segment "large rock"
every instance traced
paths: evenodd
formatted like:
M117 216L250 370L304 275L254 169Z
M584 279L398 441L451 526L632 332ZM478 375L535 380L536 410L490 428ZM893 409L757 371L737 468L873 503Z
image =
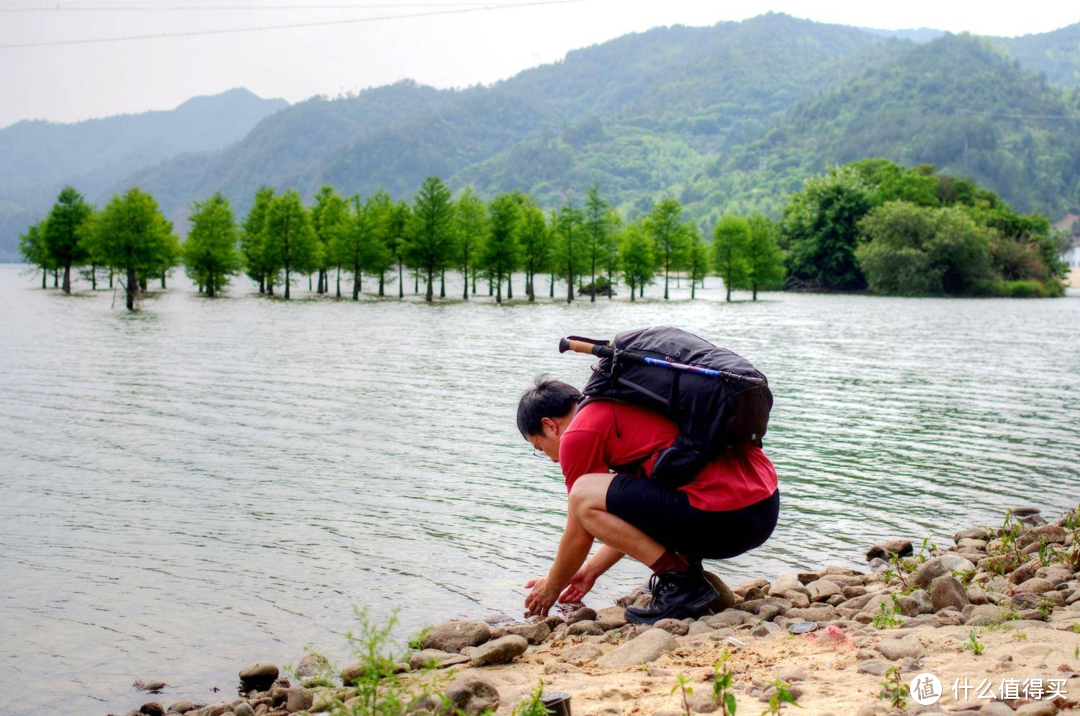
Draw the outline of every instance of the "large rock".
M466 676L448 687L444 694L453 710L459 709L469 716L477 716L486 711L496 711L499 706L499 693L494 684L486 679L476 676Z
M656 660L665 652L674 650L677 646L675 639L671 634L661 629L650 629L597 660L598 664L607 668L615 669L639 666L643 663L649 663Z
M288 693L286 701L286 709L289 714L307 710L313 705L314 700L314 696L312 691L301 686L295 686L288 689Z
M609 631L614 629L618 629L627 624L625 613L625 608L616 606L598 610L595 621L604 631Z
M523 637L531 644L536 645L542 643L551 633L551 627L545 622L541 621L533 624L515 624L504 627L504 633L511 635L515 635Z
M720 612L735 605L736 599L734 592L728 587L720 577L706 570L703 574L717 591L718 595L715 601L708 607L715 612Z
M792 573L782 573L771 585L768 594L771 596L783 596L782 592L791 591L800 592L809 596L809 591L798 578L796 574Z
M306 679L314 676L324 669L329 668L329 663L326 657L316 653L307 653L300 661L295 669L297 676Z
M1033 577L1023 582L1016 587L1016 592L1030 594L1040 594L1054 590L1055 588L1053 583L1046 579L1037 577Z
M600 636L604 634L604 629L599 626L594 620L582 620L574 623L569 626L567 633L570 636Z
M569 614L566 618L566 624L571 625L583 621L595 621L597 614L596 610L588 607L582 607Z
M594 660L602 656L603 652L599 646L589 643L582 643L564 649L562 653L562 658L569 661L589 661Z
M425 635L420 645L422 649L434 649L457 654L463 647L478 646L488 641L491 636L490 627L482 622L474 621L449 621L434 627Z
M474 666L481 666L505 664L509 663L515 658L524 653L528 647L528 642L524 637L516 635L508 635L498 639L488 642L476 648L470 655L470 664Z
M689 625L681 620L668 618L659 620L654 624L655 628L664 630L676 636L682 636L687 634L689 629Z
M277 666L269 662L262 661L255 662L239 672L239 679L244 690L266 690L272 685L279 675L279 670Z
M809 583L806 587L809 592L810 598L812 602L823 602L835 595L842 595L840 587L835 583L826 579L822 579Z
M934 612L947 608L951 608L960 611L970 603L963 586L953 576L942 576L932 580L930 592L930 597Z
M920 614L930 614L936 611L929 593L923 589L916 589L906 595L915 600L918 605Z
M1051 544L1064 544L1068 533L1064 528L1056 525L1043 525L1026 530L1020 535L1016 541L1018 547L1022 549L1030 545L1041 544L1043 541Z
M453 654L439 650L426 649L409 655L408 660L410 668L414 671L419 671L430 667L439 669L462 664L469 662L468 658L459 654Z
M894 554L899 557L905 557L913 554L913 549L912 544L909 540L895 539L877 544L871 547L866 554L866 558L868 562L876 558L891 559Z
M928 560L919 567L911 578L911 582L917 587L925 587L938 577L946 575L950 575L954 572L968 572L976 569L976 565L964 558L956 555L942 555Z

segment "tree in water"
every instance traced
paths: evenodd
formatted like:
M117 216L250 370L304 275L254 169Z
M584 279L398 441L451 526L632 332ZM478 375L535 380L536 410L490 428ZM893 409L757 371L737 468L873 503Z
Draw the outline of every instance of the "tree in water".
M261 187L256 193L254 202L242 226L240 247L245 273L254 281L258 283L260 295L267 291L268 275L264 257L263 234L267 209L274 197L274 190L269 187ZM272 282L270 286L272 296Z
M712 245L712 259L715 272L724 282L726 293L726 300L730 302L733 288L745 284L748 274L746 254L750 241L750 225L746 218L734 216L723 216L714 228L714 237Z
M709 269L709 258L708 249L702 240L696 226L688 223L687 228L689 240L689 246L687 252L686 266L691 284L691 299L696 298L696 288L704 279Z
M551 233L547 224L544 213L534 202L530 201L520 208L519 224L519 242L521 250L521 257L526 276L526 293L530 302L535 301L535 275L547 271L551 256Z
M682 220L683 205L676 199L668 198L655 205L643 223L644 229L653 240L656 254L664 271L664 299L669 299L669 275L672 270L679 270L684 263L688 239L687 229Z
M573 207L569 197L564 205L559 209L555 223L555 229L558 259L556 264L567 282L567 303L572 303L574 299L574 282L576 277L582 251L582 232L583 216L581 211Z
M656 263L653 251L653 242L639 222L634 222L627 225L621 233L619 249L623 276L629 287L631 301L635 301L635 289L639 289L646 283L652 280L656 270Z
M583 217L583 227L587 257L589 262L592 290L589 302L596 302L596 270L598 262L602 265L604 248L608 242L608 232L610 227L607 215L608 204L599 196L599 183L594 183L586 192L585 207Z
M450 191L438 176L429 176L423 183L414 201L412 228L405 252L406 261L426 275L426 288L425 301L433 301L433 284L435 273L444 269L453 257L454 242L452 225L454 208Z
M456 262L463 278L463 299L468 300L470 284L470 269L473 273L473 290L475 294L475 275L477 259L488 227L486 209L482 200L477 197L471 188L466 188L457 201L455 215L455 227L457 255Z
M298 193L290 189L273 199L267 209L263 231L263 244L268 278L284 273L284 299L289 299L293 273L307 274L315 270L318 264L320 247L308 214Z
M42 289L47 289L47 278L50 270L54 268L53 261L46 245L44 236L45 230L45 219L29 226L25 232L19 235L19 250L26 262L42 270Z
M388 218L386 238L387 247L396 262L398 269L399 300L404 297L404 291L403 270L409 235L409 230L412 224L412 210L405 201L393 202L388 211Z
M609 207L605 216L607 227L605 234L605 239L601 247L601 268L606 274L610 289L608 293L609 301L614 297L614 286L620 270L620 261L619 250L622 228L622 219L615 207Z
M776 225L767 217L759 213L748 216L750 235L745 256L748 270L746 280L753 296L753 300L757 300L759 289L768 289L777 286L784 278L783 254L777 243Z
M337 194L331 186L322 186L315 196L316 203L311 210L312 225L319 243L320 251L316 268L318 275L316 292L320 294L329 293L329 271L335 267L334 256L331 247L338 233L342 230L348 214L347 202Z
M180 249L187 274L203 289L208 297L212 298L227 285L230 277L240 273L241 258L237 248L239 233L230 203L219 193L215 193L208 201L194 202L189 220L191 225L187 238Z
M512 271L518 260L519 251L518 242L518 221L521 208L518 199L512 194L503 194L496 198L489 204L488 231L482 256L482 262L486 272L494 281L496 288L496 303L502 303L502 279Z
M51 209L45 222L44 231L45 244L55 266L63 269L62 289L64 293L71 294L71 266L81 264L86 257L83 243L81 241L84 227L93 213L93 207L86 203L82 195L71 186L66 186L61 191L57 201Z
M154 198L137 188L131 188L123 195L114 195L94 223L95 239L103 263L123 275L127 309L134 311L141 294L141 287L147 276L158 275L176 254L179 245L170 224L161 213Z

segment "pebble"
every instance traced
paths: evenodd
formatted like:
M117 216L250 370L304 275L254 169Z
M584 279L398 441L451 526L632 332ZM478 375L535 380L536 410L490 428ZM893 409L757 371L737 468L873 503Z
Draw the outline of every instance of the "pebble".
M491 633L490 627L482 622L472 621L450 621L433 627L423 638L420 645L422 649L435 649L452 653L459 653L464 647L477 646L486 642L490 639Z
M154 693L162 691L167 686L166 682L158 680L140 680L142 679L134 681L133 686L136 690Z
M689 630L689 626L684 621L673 619L662 619L656 622L654 626L676 636L682 636L687 634Z
M597 611L595 622L605 631L609 631L615 629L619 629L627 624L624 607L610 607Z
M239 678L242 686L247 690L264 690L271 686L277 678L279 674L279 668L271 662L259 661L251 664L239 672Z
M599 665L613 669L639 666L643 663L650 663L656 660L664 653L673 650L677 647L677 643L672 635L663 629L650 629L600 658L596 661Z
M569 647L563 650L562 657L570 661L589 661L594 660L603 655L603 651L599 646L589 643L585 643Z
M286 704L286 709L289 714L307 710L313 705L314 700L314 696L311 690L301 686L294 686L287 689Z
M474 666L481 666L505 664L509 663L515 658L526 652L528 645L526 638L516 635L508 635L476 647L470 656L470 664Z
M595 621L597 617L597 611L588 607L583 607L570 613L566 618L566 625L572 625L582 621Z
M202 705L193 702L189 700L183 700L172 703L168 708L167 713L175 713L184 714L188 712L202 707Z
M536 645L541 643L551 634L552 629L546 622L542 621L532 624L514 624L503 627L505 634L515 635L523 637L527 640L529 644Z
M970 603L966 593L960 582L951 576L939 576L932 581L930 591L930 599L933 611L950 608L960 611Z
M857 669L858 673L862 673L877 676L883 676L890 667L887 663L877 660L866 660L859 663Z
M568 636L583 636L587 635L602 636L604 631L594 620L582 620L571 623L567 631Z
M470 675L463 678L450 685L444 693L454 710L459 709L469 716L476 716L488 710L493 711L497 710L499 706L499 693L494 684L488 680L478 676Z
M877 644L876 649L883 656L891 661L896 661L905 657L916 657L922 654L922 648L918 643L912 639L898 638L883 639L883 640Z
M242 700L242 702L233 707L233 713L237 716L255 716L255 711L248 702Z

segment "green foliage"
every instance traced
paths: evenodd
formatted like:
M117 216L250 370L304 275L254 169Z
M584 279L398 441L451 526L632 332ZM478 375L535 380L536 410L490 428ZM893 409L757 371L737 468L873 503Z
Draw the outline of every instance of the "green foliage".
M426 278L426 288L425 301L433 301L433 277L436 272L441 272L451 265L454 255L454 236L451 220L454 210L451 194L443 181L438 176L429 176L423 182L414 200L410 233L404 247L405 261L411 266L421 271Z
M730 658L730 651L725 649L719 660L714 664L713 687L713 699L720 709L721 716L735 716L737 707L735 695L731 691L733 685L734 675L729 669L727 663Z
M216 194L207 201L195 203L190 218L191 226L186 240L180 249L187 274L211 297L226 286L230 277L240 272L241 258L237 249L238 231L230 204L221 194Z
M747 256L751 240L751 226L747 219L734 216L725 216L715 225L712 246L712 261L714 272L724 280L726 292L726 300L730 303L732 290L737 286L748 284L750 271Z
M339 235L345 228L349 215L348 204L334 191L333 187L324 185L315 195L316 202L310 212L312 226L319 245L315 268L319 271L319 280L318 293L327 293L327 273L330 268L339 265L332 249Z
M44 231L45 220L30 225L19 237L19 252L26 262L42 269L43 273L43 283L41 287L45 288L45 275L50 269L55 268L55 264L45 244Z
M979 642L977 637L978 635L976 629L971 629L968 633L968 642L965 646L971 650L974 655L978 656L984 653L985 649L985 646Z
M555 216L553 229L555 237L553 244L552 263L555 274L560 276L567 282L567 303L573 302L575 280L580 271L585 241L582 229L584 218L582 212L574 208L569 198Z
M274 294L272 288L277 282L280 275L284 273L284 298L289 299L293 273L307 274L317 269L321 258L321 248L311 223L309 213L305 210L298 192L290 189L272 199L267 207L262 233L262 261L265 268L270 293Z
M758 212L747 217L750 232L744 256L746 267L746 276L741 287L750 289L753 294L753 299L757 300L758 291L774 288L780 285L785 275L782 252L777 242L777 227L769 218Z
M902 611L897 598L893 594L893 603L890 607L883 603L880 604L879 613L873 617L872 624L876 629L891 629L899 626L903 623L897 617Z
M895 708L902 709L906 706L906 699L910 694L910 688L903 680L901 676L901 672L898 666L893 666L885 671L885 681L881 682L882 690L879 695L879 699L888 701L889 705Z
M530 201L520 207L518 221L518 233L521 263L526 273L526 290L530 301L535 300L535 274L549 270L552 257L552 234L547 224L544 213L534 202Z
M487 213L483 202L473 191L471 187L467 187L458 199L454 214L457 258L456 263L465 280L463 281L464 287L463 298L468 299L470 284L468 278L478 259L487 231ZM530 238L536 239L535 235L530 233Z
M657 263L654 256L652 242L646 233L640 222L632 222L625 227L621 234L619 249L621 260L623 277L630 289L631 302L636 300L636 293L641 287L650 282L655 274Z
M269 271L264 259L263 244L263 232L268 207L275 196L273 188L263 186L256 192L254 201L248 214L242 225L240 247L245 273L254 281L258 282L260 294L264 292Z
M596 273L598 262L602 270L605 247L609 244L609 237L610 225L607 212L608 204L599 196L599 183L595 183L586 191L585 206L583 216L583 227L585 239L586 255L590 271L591 284L596 287ZM597 290L590 292L590 300L595 303Z
M855 251L859 241L859 223L872 208L871 189L855 169L849 167L831 168L826 175L808 179L801 190L792 196L784 210L780 236L781 244L788 252L788 268L792 277L810 286L836 290L857 290L865 287L865 280L855 258Z
M769 699L768 704L768 708L762 712L762 716L769 714L779 714L782 704L788 703L797 707L800 706L790 691L790 686L778 678L772 683L776 691Z
M687 225L683 223L683 207L677 199L668 197L656 204L642 223L643 228L653 241L655 255L664 273L664 299L669 299L669 272L681 269L685 263L690 234Z
M683 710L686 716L692 716L692 712L689 704L688 697L693 694L693 688L689 686L686 677L682 674L678 674L676 678L677 682L672 688L670 694L674 695L677 691L680 692Z
M502 279L510 275L517 266L519 259L518 234L519 230L519 216L523 207L519 197L513 194L505 194L496 198L489 204L488 231L483 250L481 264L487 272L496 282L496 303L502 303Z
M172 234L172 226L161 213L154 198L137 188L131 188L122 195L116 195L112 198L94 221L93 252L103 264L126 275L127 309L134 310L136 300L140 294L140 284L150 276L161 276L176 260L179 250L177 238Z
M710 269L709 248L702 239L696 227L691 224L687 224L689 243L686 254L686 268L691 284L691 299L696 298L696 289L699 283L703 282Z
M70 293L70 268L84 261L87 256L86 245L82 240L85 229L93 212L93 207L86 203L82 195L71 186L67 186L62 189L56 202L50 211L44 225L43 234L45 248L55 265L64 269L63 289L65 293Z
M511 712L511 716L547 716L548 712L543 700L545 684L541 678L530 692L528 696L515 705Z

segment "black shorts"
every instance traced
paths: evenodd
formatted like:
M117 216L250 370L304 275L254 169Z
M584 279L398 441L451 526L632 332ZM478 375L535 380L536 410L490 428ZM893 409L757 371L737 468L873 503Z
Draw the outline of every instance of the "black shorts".
M666 490L650 479L616 475L611 482L606 497L606 509L644 532L665 547L696 559L725 559L737 556L760 546L771 536L777 522L779 511L779 489L769 497L744 508L728 511L706 511L691 506L685 492Z

